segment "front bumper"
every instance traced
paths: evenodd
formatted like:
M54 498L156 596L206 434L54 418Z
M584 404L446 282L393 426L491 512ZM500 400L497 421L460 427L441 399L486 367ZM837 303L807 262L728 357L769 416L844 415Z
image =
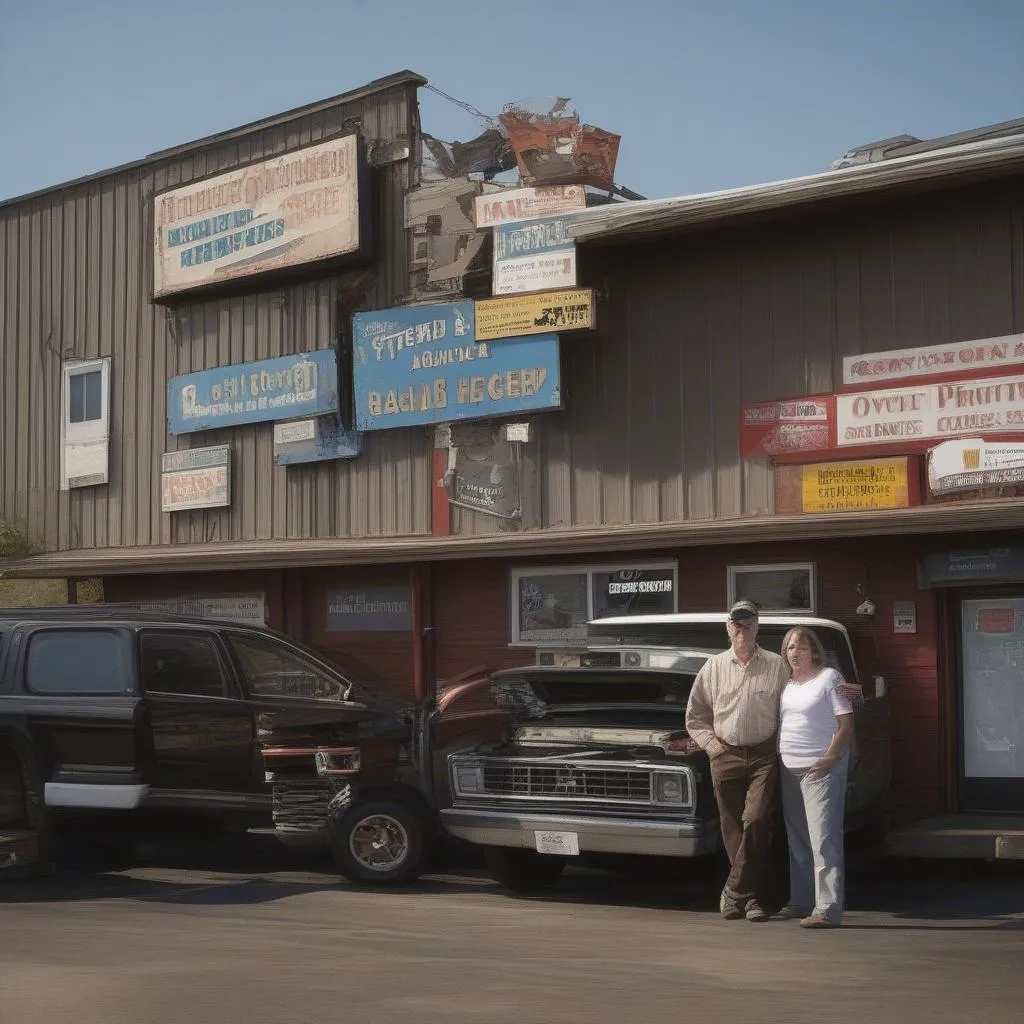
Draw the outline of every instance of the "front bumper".
M519 810L448 808L441 811L441 820L446 830L454 836L476 844L535 849L535 831L563 831L577 833L580 852L585 852L675 857L694 857L715 852L722 845L717 821L673 822L632 818L606 818L597 816L536 813Z

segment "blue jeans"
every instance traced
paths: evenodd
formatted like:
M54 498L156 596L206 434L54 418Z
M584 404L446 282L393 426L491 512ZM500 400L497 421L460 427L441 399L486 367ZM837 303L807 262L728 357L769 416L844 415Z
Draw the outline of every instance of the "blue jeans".
M791 770L782 765L781 776L782 803L789 848L790 878L790 906L809 910L836 924L841 923L844 907L844 826L846 790L850 756L848 752L822 779L810 779L810 769Z

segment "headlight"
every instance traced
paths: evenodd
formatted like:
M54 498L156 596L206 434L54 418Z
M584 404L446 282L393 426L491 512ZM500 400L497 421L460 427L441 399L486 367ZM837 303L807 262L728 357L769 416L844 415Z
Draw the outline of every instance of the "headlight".
M662 804L681 806L689 802L689 787L687 777L681 773L655 773L654 786L655 803Z
M483 793L484 789L482 768L478 766L455 766L455 787L457 793L468 794Z

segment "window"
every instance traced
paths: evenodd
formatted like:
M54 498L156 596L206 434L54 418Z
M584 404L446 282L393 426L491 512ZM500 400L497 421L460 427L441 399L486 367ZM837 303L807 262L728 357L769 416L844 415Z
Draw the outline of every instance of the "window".
M213 635L205 632L182 632L146 631L140 634L140 650L144 685L147 693L156 693L221 698L229 695L222 662Z
M66 361L63 368L61 471L61 489L108 483L109 478L110 358Z
M69 375L69 423L74 424L98 420L102 418L101 402L102 390L102 371L98 369Z
M87 695L104 694L122 694L131 691L131 677L124 636L110 630L46 630L33 633L29 642L26 665L28 688L31 692Z
M586 623L592 619L626 615L672 613L677 607L677 563L667 562L570 567L550 567L513 570L511 576L512 644L520 646L581 646L587 641Z
M816 590L815 567L813 563L794 564L730 566L728 570L728 604L741 599L751 600L759 605L762 614L779 613L800 613L813 614L816 608Z
M341 700L345 696L348 685L347 681L306 659L292 649L261 637L232 633L229 641L239 662L244 679L251 696L291 697Z

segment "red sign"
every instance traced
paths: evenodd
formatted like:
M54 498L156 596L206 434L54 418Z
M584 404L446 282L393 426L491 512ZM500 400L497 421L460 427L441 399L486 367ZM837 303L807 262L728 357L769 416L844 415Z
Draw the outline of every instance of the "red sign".
M1011 607L990 607L978 609L977 632L988 634L1013 634L1015 630L1015 609Z
M741 455L745 458L762 458L777 455L823 451L833 447L835 396L826 395L795 399L746 404L741 407L740 434Z

